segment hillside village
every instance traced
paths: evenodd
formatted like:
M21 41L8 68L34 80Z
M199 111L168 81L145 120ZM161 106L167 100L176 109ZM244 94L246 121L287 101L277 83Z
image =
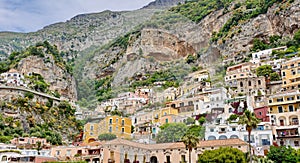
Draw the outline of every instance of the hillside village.
M0 162L58 162L123 163L179 163L227 162L254 163L267 162L285 162L298 163L300 159L300 54L299 1L290 0L284 1L225 1L213 0L193 1L171 0L158 0L138 10L122 12L105 11L101 13L79 15L66 22L51 25L39 31L22 35L17 33L0 33L0 83ZM209 161L208 156L215 159Z
M253 150L253 154L257 156L265 156L271 145L278 146L290 146L295 149L299 149L300 134L299 125L300 112L299 105L300 94L299 90L300 86L299 81L300 58L297 53L285 54L285 57L277 58L273 55L275 51L286 51L288 47L280 47L252 53L250 61L233 64L227 67L224 79L225 87L217 87L211 84L210 72L206 69L201 69L194 72L185 77L185 84L178 87L170 87L160 93L154 90L163 86L166 81L155 82L152 87L139 87L133 92L123 92L116 97L103 102L93 111L78 110L74 113L77 119L88 119L83 130L74 140L71 146L50 146L46 139L42 139L42 155L49 159L70 160L78 160L83 159L93 162L112 162L120 160L154 160L172 162L175 158L185 162L188 156L186 152L179 152L180 158L175 157L174 149L186 148L175 140L171 143L157 144L157 138L163 125L181 122L190 125L202 126L202 134L200 146L194 152L192 160L196 160L198 155L206 149L212 149L218 146L233 146L245 152L247 151L248 133L244 125L238 124L238 116L243 114L245 110L250 110L261 121L251 133L250 142ZM14 70L1 74L1 89L14 91L29 91L23 76ZM28 137L11 140L12 145L8 148L14 149L26 145L35 145L40 138ZM115 134L117 139L106 142L99 142L98 136L107 133ZM30 91L46 99L51 98L59 102L61 99L46 94ZM35 155L37 151L24 148L20 152ZM113 149L111 145L117 145ZM5 96L2 98L10 98Z

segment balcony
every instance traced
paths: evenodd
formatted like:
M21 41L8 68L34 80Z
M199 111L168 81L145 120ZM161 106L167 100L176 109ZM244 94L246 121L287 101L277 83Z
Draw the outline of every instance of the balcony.
M278 134L277 138L300 138L300 136L298 132L298 128L292 128L294 129L289 129L277 130L277 136Z

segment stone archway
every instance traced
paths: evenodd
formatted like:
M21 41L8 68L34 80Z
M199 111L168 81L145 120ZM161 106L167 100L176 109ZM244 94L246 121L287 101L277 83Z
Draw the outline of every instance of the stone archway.
M158 163L157 157L156 156L152 156L150 159L150 163Z

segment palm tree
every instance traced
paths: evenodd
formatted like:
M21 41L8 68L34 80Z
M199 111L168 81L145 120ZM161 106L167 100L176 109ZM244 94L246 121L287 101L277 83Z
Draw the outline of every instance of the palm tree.
M186 145L186 149L187 147L189 151L189 163L191 163L191 153L193 148L197 147L197 145L199 142L199 138L194 135L191 133L187 133L182 137L181 141Z
M238 124L245 125L246 125L246 129L248 132L248 137L249 149L250 159L250 163L252 163L251 147L250 140L252 128L253 129L257 128L257 126L260 122L261 121L257 118L256 117L254 113L248 110L245 110L245 111L239 118Z

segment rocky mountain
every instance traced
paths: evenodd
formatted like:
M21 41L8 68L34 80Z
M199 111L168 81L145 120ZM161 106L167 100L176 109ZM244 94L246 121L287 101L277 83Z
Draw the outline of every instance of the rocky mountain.
M248 1L229 1L211 0L191 1L171 0L157 0L139 10L134 11L118 12L106 11L99 13L79 15L66 22L51 25L39 31L27 34L11 33L0 33L0 53L5 56L14 50L21 49L26 45L45 40L57 45L58 49L65 51L64 58L73 65L73 73L76 80L78 95L79 99L96 100L104 100L114 96L118 93L139 86L146 85L139 80L145 80L157 72L163 73L168 72L175 74L170 80L179 81L189 72L200 67L208 68L214 76L222 67L221 61L225 64L237 63L249 59L254 42L258 40L267 44L271 42L271 37L279 38L277 46L285 45L299 28L300 16L300 2L293 0L282 1L278 0Z
M186 1L184 0L158 0L151 2L147 5L142 8L149 8L147 9L154 8L167 8L171 6L175 6L179 4L179 3L183 3Z

